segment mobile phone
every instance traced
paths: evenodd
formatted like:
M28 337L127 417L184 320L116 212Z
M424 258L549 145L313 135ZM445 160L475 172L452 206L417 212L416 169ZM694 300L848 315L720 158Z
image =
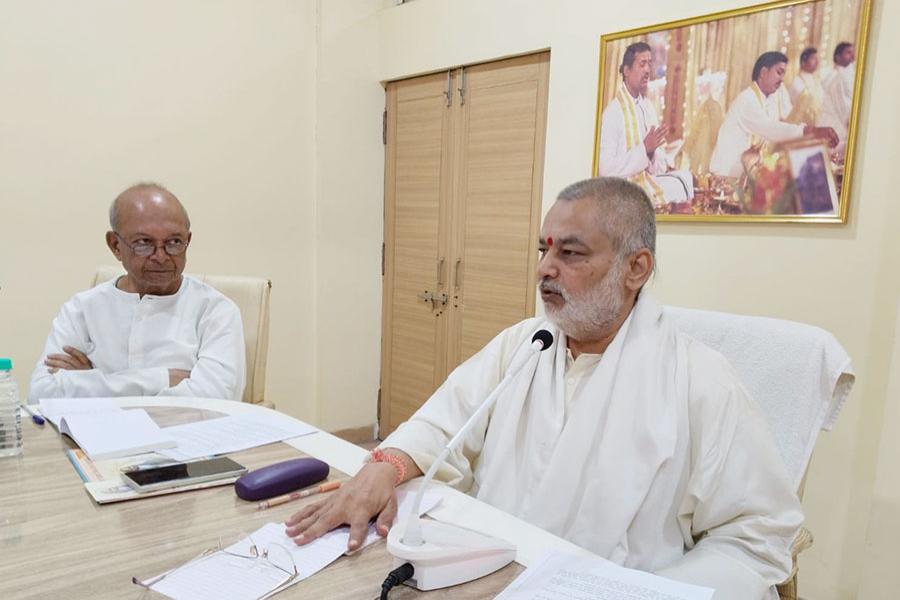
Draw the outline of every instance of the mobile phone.
M138 492L146 492L175 487L181 487L215 480L238 477L247 471L245 467L226 456L187 462L172 463L159 466L145 467L134 467L122 471L122 476L126 483Z

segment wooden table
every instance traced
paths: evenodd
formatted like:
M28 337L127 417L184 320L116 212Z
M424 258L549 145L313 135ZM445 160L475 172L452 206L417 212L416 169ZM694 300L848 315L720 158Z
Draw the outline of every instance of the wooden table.
M132 577L148 578L186 562L205 549L216 545L219 534L238 529L250 533L269 521L282 521L305 504L299 501L259 512L256 504L237 499L231 485L104 505L94 504L64 452L74 445L48 424L40 428L23 417L24 456L0 460L0 599L163 598L132 583ZM322 571L279 594L277 598L377 599L382 581L392 566L383 540L351 556L344 556ZM488 598L501 591L523 568L514 562L494 574L462 586L424 593L402 585L392 590L390 598L398 600L415 597L468 599ZM251 469L304 455L286 443L279 443L232 454L237 461ZM146 409L161 426L219 417L224 413L194 408L156 407ZM347 479L345 474L333 468L329 479Z

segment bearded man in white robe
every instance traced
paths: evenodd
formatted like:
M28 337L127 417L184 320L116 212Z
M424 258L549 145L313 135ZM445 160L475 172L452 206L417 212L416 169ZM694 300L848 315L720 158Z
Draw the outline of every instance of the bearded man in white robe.
M644 42L637 42L627 47L620 68L622 81L614 96L601 115L598 166L598 175L627 178L643 187L657 208L669 202L685 202L694 197L693 177L688 170L671 170L665 148L668 125L661 124L652 103L646 97L652 66L652 54L650 46Z
M564 190L545 218L541 233L538 275L546 316L527 319L503 331L480 352L457 368L417 413L382 442L378 455L329 499L302 509L287 521L287 534L303 545L341 524L350 524L350 550L358 548L371 518L384 536L396 513L395 484L426 472L447 443L528 347L535 331L549 328L557 342L528 362L437 474L436 478L618 564L717 589L716 599L760 600L771 586L787 579L791 568L790 547L803 517L764 419L722 355L679 332L643 288L655 264L655 222L652 204L640 186L618 178L598 178L575 183Z

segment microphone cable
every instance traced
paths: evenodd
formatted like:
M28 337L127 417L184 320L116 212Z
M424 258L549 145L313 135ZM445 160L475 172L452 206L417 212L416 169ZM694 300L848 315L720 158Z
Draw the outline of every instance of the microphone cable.
M412 577L414 573L414 569L411 563L407 562L390 572L382 584L382 589L380 597L380 600L388 600L388 595L391 589L400 584L406 581Z

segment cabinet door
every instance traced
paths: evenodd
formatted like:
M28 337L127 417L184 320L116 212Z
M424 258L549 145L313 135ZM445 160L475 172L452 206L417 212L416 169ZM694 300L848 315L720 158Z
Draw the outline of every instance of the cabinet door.
M461 70L459 87L463 89L455 173L451 277L451 298L448 369L452 369L478 351L501 330L534 314L535 292L535 273L541 201L549 62L549 52L469 67Z
M449 169L450 111L447 105L448 73L389 83L387 87L387 140L385 170L385 266L383 300L382 376L380 429L385 436L413 413L443 380L446 361L446 317L442 317L445 305L427 299L443 292L437 285L438 279L446 276L446 263L442 274L437 273L441 258L447 251Z

